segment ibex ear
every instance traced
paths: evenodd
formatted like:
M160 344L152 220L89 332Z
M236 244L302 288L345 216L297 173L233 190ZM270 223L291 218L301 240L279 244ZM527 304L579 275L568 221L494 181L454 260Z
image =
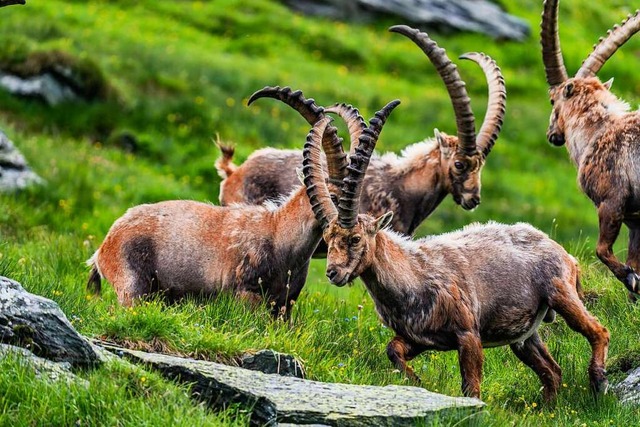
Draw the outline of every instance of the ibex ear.
M296 168L295 170L298 178L302 185L305 185L304 180L304 176L303 172L301 168Z
M603 83L603 84L607 90L610 90L612 86L614 79L613 77L607 81Z
M563 94L565 98L569 98L573 95L574 91L574 85L573 83L569 83L564 87L564 91Z
M434 134L437 142L440 148L441 154L442 152L443 157L448 158L450 157L451 153L451 147L446 137L436 128L435 130L434 128Z
M391 222L393 218L393 211L390 211L382 215L375 220L375 232L378 232L379 230L384 228L388 226Z

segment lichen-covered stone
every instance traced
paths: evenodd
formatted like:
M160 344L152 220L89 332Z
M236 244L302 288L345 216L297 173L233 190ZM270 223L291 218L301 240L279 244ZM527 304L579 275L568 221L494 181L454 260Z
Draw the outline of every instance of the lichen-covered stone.
M0 192L11 192L23 189L31 185L44 182L39 176L34 173L28 165L24 157L0 129Z
M66 362L75 367L85 367L99 363L100 359L88 341L75 330L59 307L54 301L26 292L19 283L5 277L0 276L0 343L9 344L27 349L36 355L46 359L58 362Z
M240 366L244 368L269 374L278 374L284 376L288 376L300 378L305 378L303 365L291 355L281 353L268 349L262 350L255 353L248 353L242 356L240 360Z
M0 359L11 357L18 359L25 364L31 367L35 372L37 377L45 378L51 381L64 381L68 383L80 383L86 386L90 385L87 381L83 380L76 376L71 371L71 365L67 362L53 362L35 355L31 352L25 349L5 344L0 344Z
M640 366L629 373L627 377L621 382L611 386L611 390L617 395L621 403L636 405L640 405Z
M361 20L372 14L396 16L400 18L399 23L417 26L424 30L432 29L436 27L487 34L496 39L523 40L528 37L530 32L528 24L523 20L506 13L495 3L485 0L306 0L285 0L291 7L303 13L326 16L338 19L349 20Z
M275 425L279 424L349 426L413 426L417 422L428 423L434 420L453 422L481 410L485 404L478 399L450 397L430 392L422 388L402 386L387 386L383 387L325 383L262 373L216 363L143 352L114 347L110 349L134 361L153 367L169 378L192 385L192 391L196 397L215 408L224 407L230 404L239 404L251 410L251 422L255 425Z

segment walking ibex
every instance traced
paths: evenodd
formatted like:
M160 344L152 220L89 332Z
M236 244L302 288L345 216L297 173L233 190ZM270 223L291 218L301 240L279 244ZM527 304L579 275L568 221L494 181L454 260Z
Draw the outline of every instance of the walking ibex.
M390 30L407 36L421 48L432 62L445 84L453 104L458 130L458 137L435 131L435 137L409 146L399 156L391 153L372 157L370 171L366 178L361 210L376 216L389 210L394 212L393 229L408 234L413 233L423 220L431 214L447 195L451 193L456 203L467 209L473 209L480 203L481 169L499 134L505 110L506 90L500 70L492 59L483 54L471 54L461 56L477 63L485 73L489 88L488 109L482 126L477 136L469 97L455 65L444 54L435 63L432 53L435 45L426 34L405 26L395 26ZM230 163L234 151L229 147L224 147L222 156L215 164L223 180L219 198L222 205L237 203L260 203L287 193L299 183L292 171L303 160L300 151L288 150L264 149L253 153L240 167ZM289 89L267 88L257 92L250 98L249 103L261 97L281 98L281 92Z
M462 391L468 396L479 397L483 360L483 347L509 345L518 358L535 371L543 384L545 401L553 400L561 383L561 369L553 359L536 330L543 320L552 320L554 310L565 319L570 327L586 337L593 348L588 372L594 392L606 391L605 362L610 334L584 307L580 298L579 268L575 259L558 244L530 225L522 223L510 226L496 223L467 225L463 230L413 241L385 228L391 223L392 211L375 218L367 214L359 214L360 198L364 191L364 178L381 123L372 119L371 128L363 128L356 151L350 157L348 170L336 205L324 180L319 159L321 148L318 141L308 140L303 163L304 180L313 209L323 229L323 237L328 246L326 275L333 284L342 286L360 276L373 299L379 316L397 334L387 346L387 355L395 365L413 379L419 379L406 362L427 350L457 350L462 378Z
M106 278L114 287L121 305L130 305L141 296L160 293L171 300L186 295L210 295L226 291L253 302L260 302L264 298L273 305L273 314L287 313L291 302L296 300L305 282L310 259L321 238L321 228L312 213L304 186L293 192L281 205L219 207L193 201L170 201L133 207L113 224L102 244L89 261L92 267L88 287L99 292L101 277ZM322 109L296 91L296 108L305 116L323 125L322 132L318 132L320 125L316 124L311 134L321 139L326 151L329 174L331 181L340 181L346 174L347 161L336 128L322 121L325 117Z
M578 169L578 181L582 190L593 202L597 208L600 229L596 252L598 257L627 288L632 299L640 290L640 233L640 112L629 110L629 105L610 92L612 80L602 83L595 75L618 48L640 29L640 16L637 12L609 31L607 36L601 39L573 78L568 77L562 56L558 32L558 0L545 0L542 18L541 43L547 81L550 87L549 94L553 106L547 136L548 140L555 146L566 144L571 159ZM612 251L623 222L630 228L627 265L620 262Z

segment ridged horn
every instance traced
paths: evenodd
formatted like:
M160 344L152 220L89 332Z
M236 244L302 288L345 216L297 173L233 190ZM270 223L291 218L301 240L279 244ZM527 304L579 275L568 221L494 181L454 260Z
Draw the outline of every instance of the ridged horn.
M596 75L609 58L616 52L618 48L628 41L634 34L640 30L640 11L636 10L635 14L631 14L620 24L615 26L607 32L607 36L599 40L591 54L585 60L576 74L578 78L592 77Z
M380 133L387 119L391 113L401 102L400 100L393 100L383 107L382 109L375 113L374 117L369 121L369 126L376 134Z
M363 130L360 136L354 152L350 157L347 176L343 179L343 184L338 206L338 224L343 228L347 229L352 228L356 225L364 178L370 159L383 126L388 116L399 102L393 100L381 110L375 113L375 117L371 119L371 126Z
M303 166L302 170L307 194L309 198L312 209L316 218L321 225L323 230L329 223L338 213L338 212L331 198L325 179L325 175L322 169L321 152L321 140L327 129L333 119L330 117L324 117L316 123L307 136L303 151Z
M350 146L349 153L352 155L358 143L359 136L366 127L366 122L357 109L351 105L342 103L340 104L336 104L325 109L325 113L333 113L338 115L345 121L350 137Z
M541 25L541 40L543 61L547 82L552 87L558 85L568 79L568 75L564 63L560 43L558 29L558 6L559 0L545 0L543 4L543 9Z
M441 78L445 84L451 100L456 118L457 128L457 133L459 141L458 150L463 154L470 157L476 153L476 145L475 122L468 95L465 87L465 83L461 80L456 66L448 57L445 50L441 48L425 33L404 25L398 25L390 27L389 31L398 33L404 35L413 41L427 56L433 64Z
M0 0L0 8L3 7L14 5L25 5L27 1L23 0Z
M310 125L314 126L319 120L325 117L323 107L318 106L312 98L306 99L300 90L293 91L290 87L267 86L255 92L248 100L248 105L251 105L255 100L266 97L280 100L300 113ZM326 155L329 176L332 182L339 186L346 175L347 171L347 155L343 152L342 141L337 134L337 128L333 126L327 126L326 130L322 136L322 146Z
M478 133L476 140L477 149L481 152L484 158L488 156L499 135L503 122L506 110L506 88L504 79L500 69L492 58L483 53L472 52L460 56L461 59L467 59L476 62L481 68L486 76L488 87L488 102L487 109L483 123Z

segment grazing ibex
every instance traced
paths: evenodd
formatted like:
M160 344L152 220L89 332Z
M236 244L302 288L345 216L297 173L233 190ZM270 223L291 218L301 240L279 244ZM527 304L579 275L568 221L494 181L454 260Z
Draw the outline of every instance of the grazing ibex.
M159 293L171 300L186 295L212 295L222 292L229 292L253 302L267 301L273 305L273 314L288 313L291 301L295 301L305 283L310 259L321 238L321 229L312 212L304 187L295 190L281 205L220 207L193 201L169 201L132 207L113 224L102 244L88 262L92 268L87 288L99 292L101 277L106 278L113 286L122 305L130 305L139 297ZM340 181L346 174L347 160L335 127L326 124L324 112L311 101L305 100L301 93L297 93L299 102L296 106L302 114L318 122L310 133L317 135L320 124L324 124L319 137L326 150L329 174L332 181Z
M640 15L638 11L610 31L599 42L573 78L569 78L563 62L558 33L558 0L545 0L541 29L542 51L551 102L553 106L547 136L550 143L559 147L566 143L570 158L578 169L578 181L582 191L596 204L599 220L599 236L596 252L598 257L627 288L632 299L640 292L640 277L637 273L640 269L640 111L629 111L629 105L610 92L612 80L603 83L595 76L606 61L634 34L640 29ZM618 236L623 222L630 229L627 264L620 263L613 251L613 245Z
M391 153L372 157L370 171L365 179L365 187L360 209L375 216L390 210L394 212L393 229L411 235L422 221L430 215L448 194L452 194L455 202L466 209L473 209L480 203L481 171L486 158L498 137L505 111L506 92L503 78L495 62L485 54L468 54L461 57L475 62L481 67L487 78L489 89L488 109L482 126L476 138L474 119L468 95L455 65L444 55L433 58L435 44L425 34L405 26L395 26L390 30L407 36L421 48L432 62L445 84L453 104L457 125L458 137L435 131L435 137L409 146L404 149L401 156ZM224 147L222 156L215 164L223 180L219 198L222 205L237 203L259 203L291 191L299 182L293 173L293 167L301 162L301 152L292 150L263 149L254 153L239 167L230 163L233 150L229 147ZM268 87L252 95L249 104L260 97L270 97L280 99L280 92L286 89Z
M414 241L393 231L384 230L391 223L392 211L376 218L367 214L359 214L360 198L364 191L364 178L381 123L371 120L371 128L363 128L356 151L350 156L348 169L336 207L323 177L320 159L321 146L317 141L308 141L303 163L304 180L313 209L323 229L323 237L328 246L326 275L333 284L341 286L361 276L383 322L397 333L387 347L387 355L395 365L413 379L419 379L406 362L427 350L457 350L462 378L462 389L465 395L479 398L483 359L483 347L509 345L518 358L535 371L543 384L545 401L553 400L561 383L561 369L553 359L536 330L543 320L552 320L554 310L564 317L570 327L586 337L593 348L588 372L594 392L606 391L605 362L610 334L584 307L580 298L579 268L576 260L558 244L528 224L505 225L496 223L470 225L459 231Z

